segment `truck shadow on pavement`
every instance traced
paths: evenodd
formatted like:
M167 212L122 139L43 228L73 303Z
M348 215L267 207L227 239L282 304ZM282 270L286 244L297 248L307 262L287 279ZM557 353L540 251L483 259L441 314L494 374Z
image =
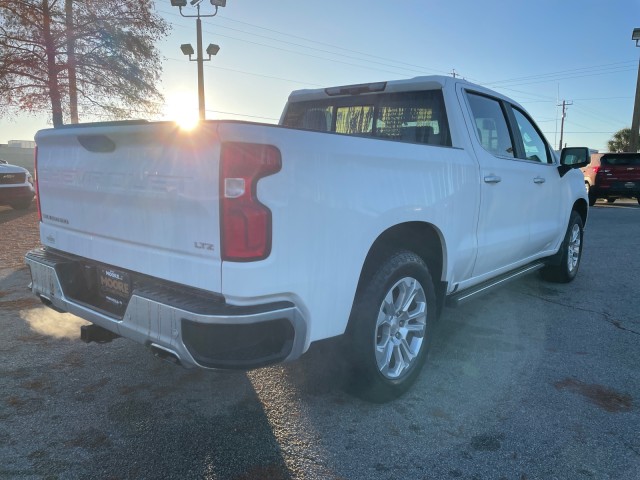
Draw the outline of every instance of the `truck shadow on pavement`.
M287 479L291 478L265 404L261 399L248 374L243 372L220 373L176 367L157 360L143 347L123 339L102 345L82 343L79 339L79 319L69 314L60 314L43 306L27 289L28 271L22 270L0 272L0 353L6 360L0 367L0 471L0 477L35 476L50 478L104 478L117 479L172 478ZM25 435L37 424L38 435Z

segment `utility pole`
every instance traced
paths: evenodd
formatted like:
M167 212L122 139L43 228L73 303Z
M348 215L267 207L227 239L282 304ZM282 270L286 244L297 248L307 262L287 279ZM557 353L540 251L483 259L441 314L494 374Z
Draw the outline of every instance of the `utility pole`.
M638 153L639 141L640 119L640 61L639 63L634 108L633 112L629 152ZM640 28L633 29L632 40L636 40L636 47L639 47L640 35Z
M631 135L630 139L629 152L634 152L634 153L638 151L639 138L640 122L640 62L639 64L634 107L632 120Z
M566 116L566 107L573 104L573 102L568 102L564 100L563 99L562 104L558 104L558 106L562 106L561 126L560 139L558 150L562 150L563 146L564 121Z
M197 4L197 10L198 14L196 22L197 32L197 69L198 91L199 115L200 120L205 120L205 108L204 87L203 58L202 35L202 27L200 15L200 4Z
M455 69L452 69L452 73L451 71L450 73L454 79L458 76L457 71L456 73Z

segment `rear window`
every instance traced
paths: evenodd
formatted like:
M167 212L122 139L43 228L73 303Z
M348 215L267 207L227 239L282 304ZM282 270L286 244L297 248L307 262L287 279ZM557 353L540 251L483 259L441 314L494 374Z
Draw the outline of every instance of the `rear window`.
M632 154L612 154L604 155L601 159L601 165L605 165L614 166L619 165L640 166L640 154Z
M368 136L404 142L444 146L451 146L449 128L441 89L419 92L411 92L330 98L318 101L298 102L290 104L284 117L283 126L293 128L360 136Z

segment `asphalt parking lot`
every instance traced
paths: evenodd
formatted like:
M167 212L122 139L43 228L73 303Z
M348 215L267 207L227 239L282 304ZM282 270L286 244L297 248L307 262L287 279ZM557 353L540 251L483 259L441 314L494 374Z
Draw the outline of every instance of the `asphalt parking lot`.
M635 201L619 201L611 205L599 202L590 210L581 269L575 282L565 285L546 283L535 274L460 308L445 310L437 328L429 360L416 385L403 398L385 405L369 405L345 393L344 367L331 340L316 345L298 362L250 372L224 373L182 369L156 359L142 346L121 338L105 345L81 343L78 337L80 319L43 308L25 288L30 278L22 263L22 254L37 244L36 213L0 209L0 478L5 479L458 479L640 479L640 303L639 270L640 208Z

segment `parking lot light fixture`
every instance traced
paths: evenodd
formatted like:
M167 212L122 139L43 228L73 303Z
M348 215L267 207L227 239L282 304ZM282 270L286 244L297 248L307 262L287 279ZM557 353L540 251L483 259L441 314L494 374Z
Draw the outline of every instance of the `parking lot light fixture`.
M216 55L221 47L211 43L207 49L208 59L203 59L202 34L202 30L201 17L212 17L218 14L218 7L226 7L226 0L210 0L211 4L215 9L213 13L209 14L201 14L201 5L204 0L190 0L189 4L197 10L196 15L187 14L183 13L183 7L187 7L187 0L170 0L172 6L179 8L181 16L191 18L196 18L196 27L197 39L196 52L190 44L181 44L182 53L189 56L189 61L197 61L198 79L198 93L199 115L200 120L205 120L205 114L204 83L203 62L211 60L211 56ZM197 58L191 59L194 52Z
M181 50L183 54L190 57L195 53L193 48L191 44L182 44L180 47Z
M206 52L209 56L209 61L213 55L214 56L219 52L220 48L217 44L209 44L206 50Z

